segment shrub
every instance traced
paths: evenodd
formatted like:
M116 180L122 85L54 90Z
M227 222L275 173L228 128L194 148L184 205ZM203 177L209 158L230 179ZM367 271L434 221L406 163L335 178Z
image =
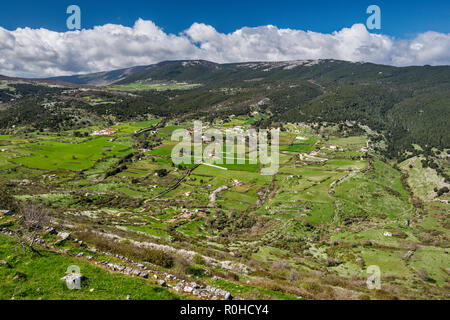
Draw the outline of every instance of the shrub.
M205 275L206 271L204 269L193 266L189 266L187 269L187 273L194 276L199 277L203 277Z
M272 268L280 270L285 270L289 268L289 263L287 261L281 260L282 261L277 261L272 264Z
M9 188L3 185L0 185L0 206L1 206L0 210L6 210L17 211L19 208L17 201L15 200L10 191Z
M144 248L135 245L129 242L124 241L120 242L114 241L99 235L92 232L81 232L77 234L77 238L83 239L86 243L91 243L99 249L104 251L129 257L130 258L142 261L147 262L167 268L172 268L174 265L174 258L172 255L160 250Z
M307 282L302 285L302 288L309 292L311 294L315 295L319 294L323 290L321 286L318 283L314 282Z
M205 260L202 256L197 254L197 255L194 256L193 261L195 264L202 265L206 265L206 261Z
M300 273L295 270L291 270L291 272L290 272L288 280L291 282L297 281L301 279Z
M185 258L181 256L176 256L174 262L174 268L173 273L174 273L180 277L182 277L187 274L189 274L189 269L191 265L191 263Z
M156 173L158 177L164 177L168 175L168 171L165 169L160 169L156 170Z
M229 272L226 277L228 279L234 281L239 282L239 275L236 274L232 272Z
M420 279L422 279L424 281L430 281L431 279L431 278L428 273L424 268L420 268L422 269L419 269L417 273Z

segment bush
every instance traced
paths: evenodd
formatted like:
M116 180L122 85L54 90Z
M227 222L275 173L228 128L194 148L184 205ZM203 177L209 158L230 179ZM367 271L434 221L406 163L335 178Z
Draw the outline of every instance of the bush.
M309 293L315 295L319 294L323 289L318 283L314 282L307 282L303 284L302 287L304 289Z
M236 274L232 272L229 272L226 277L227 279L237 282L239 282L239 275Z
M430 281L431 279L431 278L428 273L424 268L420 268L422 269L419 269L417 273L420 279L422 279L424 281Z
M165 169L160 169L156 170L156 173L158 177L164 177L168 175L168 171Z
M14 212L19 210L19 206L17 202L14 198L9 189L9 188L3 185L0 185L0 210L10 210Z
M156 250L152 249L153 250L144 250L144 253L143 260L166 268L170 268L174 266L174 261L173 257L167 254L167 253L160 250Z
M439 197L449 192L449 188L448 187L444 187L439 190L437 192L438 197Z
M174 258L172 255L160 250L139 247L129 242L117 242L99 235L92 232L82 232L77 234L77 238L83 239L86 243L91 243L99 249L103 251L121 255L137 260L147 262L167 268L172 268L174 265Z
M204 269L193 266L189 266L187 269L187 273L194 276L198 277L202 277L205 276L206 271Z
M195 264L202 265L206 265L206 261L205 260L202 256L197 254L197 255L194 256L193 261Z
M189 272L191 264L187 259L181 256L176 256L175 259L174 263L174 267L173 274L174 272L177 276L182 277L187 274L189 274Z
M276 270L284 270L289 269L289 263L287 261L281 260L282 261L277 261L272 264L272 268Z

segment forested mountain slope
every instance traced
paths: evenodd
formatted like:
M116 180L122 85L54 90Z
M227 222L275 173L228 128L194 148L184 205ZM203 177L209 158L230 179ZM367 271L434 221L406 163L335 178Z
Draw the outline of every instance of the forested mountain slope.
M197 60L193 61L169 61L153 65L80 76L53 78L80 84L96 84L115 83L108 86L86 88L80 93L71 93L62 87L54 88L41 83L15 83L11 80L2 80L4 84L0 91L4 111L0 115L0 127L5 128L15 125L30 125L43 129L56 126L83 126L99 119L114 121L132 120L146 114L168 117L182 115L187 118L200 118L223 117L260 111L267 116L254 124L269 127L275 123L298 122L326 122L339 123L349 121L368 126L385 137L390 142L386 152L393 157L401 156L406 150L414 151L413 144L417 144L426 149L434 147L441 149L449 147L448 115L450 108L450 66L430 66L401 68L367 63L355 63L333 60L319 60L225 64ZM91 99L96 101L93 109Z

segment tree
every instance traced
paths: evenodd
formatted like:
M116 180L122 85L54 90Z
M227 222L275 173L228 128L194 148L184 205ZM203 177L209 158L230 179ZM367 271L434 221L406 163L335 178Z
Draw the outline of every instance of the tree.
M45 226L49 224L50 220L45 208L38 204L32 204L30 205L22 205L20 218L18 228L18 233L21 238L21 243L24 249L29 249L33 252L39 252L33 247L38 238L40 232Z
M158 177L163 177L167 176L169 172L168 173L167 169L159 169L155 171L157 172L156 173Z
M438 196L439 197L449 192L449 188L448 187L444 187L442 188L438 190L437 189L436 187L435 193L436 191Z

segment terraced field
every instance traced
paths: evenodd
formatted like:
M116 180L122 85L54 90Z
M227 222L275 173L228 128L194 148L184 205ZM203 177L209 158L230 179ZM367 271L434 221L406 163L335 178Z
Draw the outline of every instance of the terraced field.
M4 151L0 153L0 180L13 186L16 199L24 203L41 204L48 208L53 225L68 231L91 246L100 246L104 241L99 234L126 239L116 244L136 242L156 244L176 257L172 265L155 264L155 268L228 290L234 295L246 298L290 299L297 298L420 298L425 289L429 297L448 297L449 252L446 244L448 240L449 206L437 199L432 190L443 183L432 169L423 170L413 159L396 167L368 146L369 138L363 135L346 137L334 136L324 138L306 125L288 124L280 135L280 167L276 175L261 175L261 164L246 164L188 165L175 166L171 159L172 150L176 143L171 140L171 133L176 129L189 128L191 123L153 120L117 124L107 128L116 131L108 136L75 137L73 132L51 133L34 132L20 135L0 136L0 142ZM382 270L383 291L371 291L366 288L367 266L376 265ZM175 294L146 288L138 298L176 298ZM14 284L11 273L1 271L0 276L5 290L0 290L8 299ZM113 290L91 297L105 298L124 294L119 287ZM0 224L14 230L18 223L2 215ZM248 117L241 117L232 123L246 128L252 123ZM101 272L92 278L99 286L107 280ZM42 257L63 265L68 263L63 258L50 256ZM13 268L29 274L29 267L18 264ZM24 298L35 298L22 291L17 295ZM142 148L141 141L152 141L151 145ZM102 128L86 128L88 134ZM9 254L0 251L0 259ZM58 290L53 297L62 298ZM122 279L124 287L130 280ZM196 255L187 254L191 249Z

